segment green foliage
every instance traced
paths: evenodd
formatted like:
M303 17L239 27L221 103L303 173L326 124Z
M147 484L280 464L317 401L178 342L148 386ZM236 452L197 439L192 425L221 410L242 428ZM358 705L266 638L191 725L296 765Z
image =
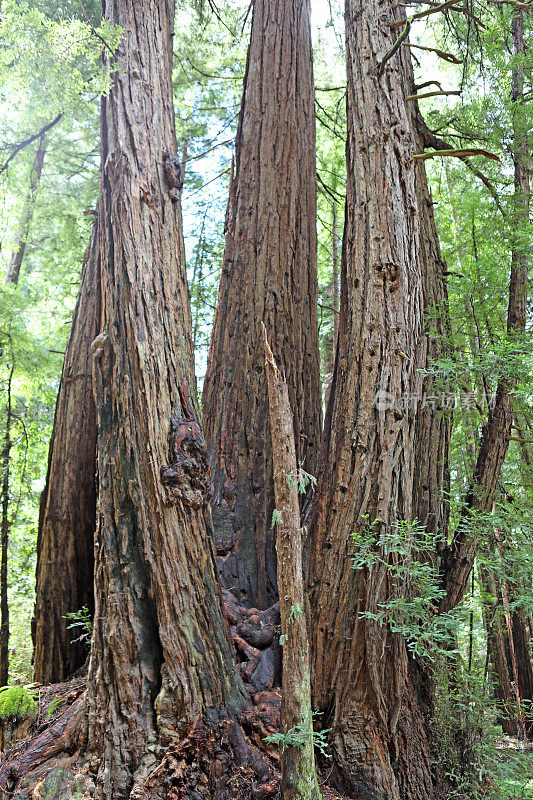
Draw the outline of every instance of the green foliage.
M74 612L70 612L65 615L65 618L71 623L67 625L67 630L74 630L80 634L74 641L77 642L81 642L90 641L93 629L93 622L88 608L85 604L82 608Z
M327 735L332 729L314 730L313 723L313 718L320 716L320 712L313 712L310 719L303 720L293 727L284 733L280 732L276 733L264 738L265 742L279 746L282 752L289 747L301 747L305 745L311 736L314 746L325 758L332 758L328 751Z
M301 605L298 603L291 606L290 613L288 619L288 623L290 624L296 620L301 619L303 615L303 611Z
M0 688L0 719L21 721L36 716L37 712L37 705L30 690L21 686L13 686Z
M6 0L2 4L2 15L0 21L0 75L2 79L4 99L7 93L19 92L26 96L40 96L41 107L45 105L49 121L58 113L68 110L83 111L86 107L88 92L103 93L109 85L108 78L102 71L101 60L102 43L112 51L116 49L122 36L120 31L102 23L95 29L84 20L75 18L54 20L30 3L14 0Z
M432 720L432 755L442 774L454 789L454 797L466 800L508 800L512 798L533 798L533 753L524 752L504 739L497 723L498 708L493 699L493 686L483 675L481 664L472 672L468 672L461 660L441 659L435 670L434 677L436 690L435 703L436 710Z
M306 472L303 468L299 468L295 476L291 473L287 474L286 479L288 486L292 489L297 490L299 494L305 494L309 485L314 488L317 482L314 476Z
M49 720L53 717L55 713L64 707L66 703L66 698L59 696L53 700L50 704L47 709L46 715L46 719Z
M352 534L354 540L357 544L357 551L351 562L355 570L385 568L388 577L389 595L386 601L377 603L377 612L361 611L359 616L387 626L394 632L403 636L410 651L419 658L434 661L440 653L449 653L453 634L464 619L464 608L445 614L436 614L436 608L444 593L442 588L439 567L434 554L434 538L417 524L401 521L387 529L377 520L369 522L367 517L363 530Z
M281 513L278 509L274 509L273 512L272 516L271 527L272 529L278 524L282 521L282 517Z

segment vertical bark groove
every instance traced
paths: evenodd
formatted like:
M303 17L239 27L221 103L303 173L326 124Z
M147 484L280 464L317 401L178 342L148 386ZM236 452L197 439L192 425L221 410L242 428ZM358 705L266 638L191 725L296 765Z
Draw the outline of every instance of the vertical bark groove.
M428 334L424 310L445 299L441 278L442 266L425 174L411 158L420 148L413 110L405 99L412 89L412 69L403 47L379 67L396 39L390 25L397 15L404 16L389 0L346 0L347 61L348 165L346 220L341 269L341 297L337 353L321 451L320 476L310 528L310 579L311 607L315 620L312 645L315 703L333 729L330 737L336 782L361 797L391 800L427 800L435 794L422 704L411 677L411 665L404 639L376 622L360 618L359 611L375 612L398 589L384 564L355 572L351 563L357 547L352 533L365 533L370 522L375 536L389 532L401 521L412 522L416 517L434 533L447 522L442 483L446 470L446 429L438 430L434 419L420 407L427 388L420 374L437 346ZM436 436L433 463L422 468L417 462L429 436ZM380 552L385 561L395 557Z
M236 145L235 173L230 188L225 253L203 397L203 418L213 483L213 507L222 581L241 601L264 608L276 601L276 578L273 539L270 525L274 506L272 457L260 322L264 322L275 357L286 377L293 411L297 461L307 472L315 472L320 437L321 413L317 315L315 126L309 0L256 0Z
M209 707L236 712L244 702L243 688L237 675L216 572L207 491L207 453L196 415L190 315L179 201L169 170L176 152L173 118L171 73L174 8L173 0L108 0L105 4L105 21L123 28L123 37L113 62L105 53L113 84L101 111L102 157L97 246L101 263L101 331L92 344L93 382L98 428L99 509L95 551L95 618L89 674L89 746L101 755L96 799L117 800L142 794L143 779L156 761L158 744L188 734Z
M92 389L90 345L98 330L100 316L98 226L95 222L83 263L79 291L63 367L50 446L46 484L41 498L38 531L36 581L36 599L32 631L34 646L34 679L43 684L63 681L79 667L88 655L86 645L74 641L80 634L68 629L67 613L78 611L84 604L92 615L94 607L93 572L94 558L94 537L96 521L96 417Z

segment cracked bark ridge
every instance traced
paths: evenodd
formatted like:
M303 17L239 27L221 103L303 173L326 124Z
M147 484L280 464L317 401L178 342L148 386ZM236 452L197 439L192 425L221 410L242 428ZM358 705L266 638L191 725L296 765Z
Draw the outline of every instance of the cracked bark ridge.
M325 713L324 724L333 729L330 735L333 771L338 787L361 797L388 800L428 800L436 796L422 704L413 681L409 656L404 639L372 619L362 619L359 612L376 613L380 605L400 590L384 563L355 572L351 563L357 547L352 534L366 532L369 521L376 536L390 532L399 521L412 522L421 506L415 483L421 438L431 420L421 421L419 411L425 389L421 372L427 364L429 342L425 323L427 239L431 229L426 218L429 208L421 209L420 173L412 158L419 146L412 110L406 98L411 89L411 67L404 47L385 62L382 76L378 67L397 39L390 24L406 16L391 0L346 0L348 165L346 222L341 270L341 299L337 353L327 412L317 487L310 524L309 568L314 692L315 707ZM390 564L395 556L381 551L383 559ZM437 508L428 494L424 502Z
M227 212L227 235L220 286L202 402L203 420L213 483L212 506L222 583L241 601L264 610L277 600L275 555L271 524L274 501L272 453L263 349L260 324L263 320L276 360L286 377L293 414L297 462L307 471L315 475L321 426L321 404L317 312L315 123L309 0L257 0L253 5L252 28L235 152L235 166Z
M161 745L187 736L208 713L235 715L247 704L244 690L236 669L216 571L210 514L204 503L192 502L202 468L197 449L199 439L191 340L191 327L179 201L169 195L162 154L176 152L171 83L174 4L167 0L105 0L105 22L119 26L123 34L114 59L104 53L112 89L101 101L101 176L96 245L101 265L101 333L93 350L93 389L97 415L99 499L95 554L95 613L88 683L88 747L99 759L95 800L124 800L133 792L141 792L148 773L157 766ZM169 487L161 473L179 458L191 458L197 465L192 472L181 465L178 490L169 501Z
M167 498L170 505L181 501L193 508L201 508L207 504L210 483L207 453L207 449L200 426L195 420L176 418L171 421L171 432L169 438L169 447L172 464L161 469L161 479L167 488Z

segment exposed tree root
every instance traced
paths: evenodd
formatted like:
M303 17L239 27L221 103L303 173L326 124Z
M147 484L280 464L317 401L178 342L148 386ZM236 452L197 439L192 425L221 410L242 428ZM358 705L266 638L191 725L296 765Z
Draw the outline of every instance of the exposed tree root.
M279 797L280 774L277 748L265 742L265 738L280 730L281 693L278 689L253 693L250 705L238 721L232 719L223 711L209 711L186 738L174 742L162 749L162 757L157 767L133 785L129 800L266 800ZM5 752L0 760L0 800L93 800L99 761L98 755L87 751L87 715L83 682L79 680L40 689L39 712L30 735ZM325 787L323 797L338 800L341 796Z
M6 752L0 763L0 797L4 800L11 798L33 796L16 791L19 781L24 778L25 785L29 775L43 764L61 754L72 754L85 748L86 736L85 693L83 693L64 709L57 718L34 735L22 741ZM33 797L41 797L38 793Z
M146 778L134 784L130 796L132 800L231 800L267 800L277 794L279 782L278 759L275 751L266 749L262 734L276 730L279 717L278 696L273 694L276 707L271 707L263 695L258 696L259 704L246 712L243 727L224 712L209 711L186 738L168 745L160 763ZM87 725L85 693L81 693L49 723L5 753L0 763L0 798L23 800L42 797L65 800L93 797L98 757L86 751L86 731Z

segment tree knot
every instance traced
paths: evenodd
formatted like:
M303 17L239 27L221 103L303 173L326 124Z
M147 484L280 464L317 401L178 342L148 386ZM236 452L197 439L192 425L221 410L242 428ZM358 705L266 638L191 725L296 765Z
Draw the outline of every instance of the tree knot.
M163 155L163 167L166 180L170 190L171 196L176 190L179 194L183 187L183 178L181 165L177 157L169 152L165 152Z
M169 448L171 464L161 469L161 479L166 488L167 500L172 506L180 502L195 508L200 508L206 504L210 485L207 447L201 429L196 421L182 418L172 418L171 423L171 430L169 436Z
M104 331L95 338L90 345L90 349L93 359L97 359L103 352L105 348L109 341L108 334Z

